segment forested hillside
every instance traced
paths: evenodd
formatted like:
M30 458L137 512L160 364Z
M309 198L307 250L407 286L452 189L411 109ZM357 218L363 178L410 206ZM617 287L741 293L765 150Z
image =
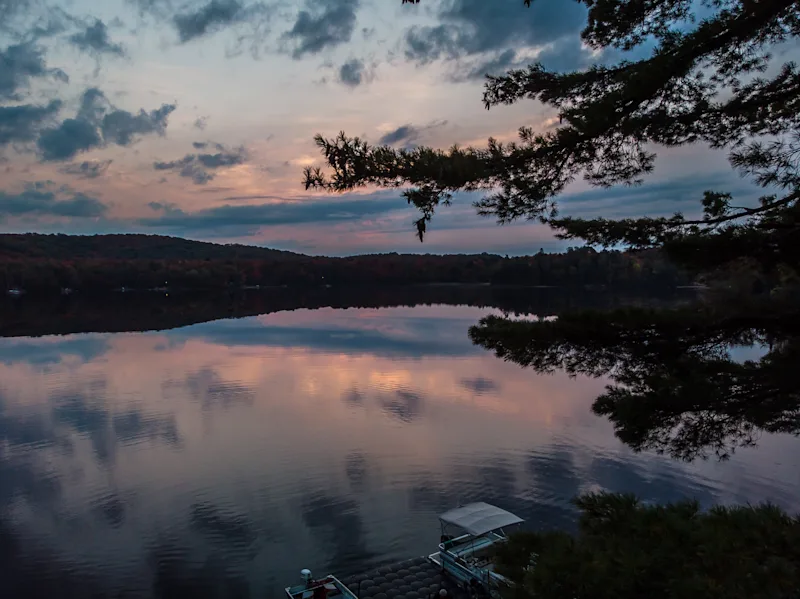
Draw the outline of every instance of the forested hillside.
M166 237L138 235L73 236L57 235L1 235L0 240L0 288L36 292L50 292L68 288L74 290L151 289L155 288L186 289L225 289L260 286L299 285L389 285L455 283L536 286L672 287L691 283L690 279L656 251L635 252L597 251L590 248L573 249L561 254L538 253L531 256L508 258L493 254L451 255L376 254L341 258L308 256L264 248L236 245L219 245Z
M137 234L84 235L43 234L0 234L0 260L37 258L63 260L96 259L129 260L136 259L159 260L252 259L299 258L303 256L291 252L246 245L230 244L224 245L166 236Z

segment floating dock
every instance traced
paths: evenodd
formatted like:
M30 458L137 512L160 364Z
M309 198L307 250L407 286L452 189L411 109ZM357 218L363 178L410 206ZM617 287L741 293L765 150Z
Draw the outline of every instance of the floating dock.
M342 580L360 599L438 599L440 590L446 589L448 599L468 599L467 593L458 587L452 578L447 577L439 566L431 562L425 557L420 557L385 566L367 574L350 577Z

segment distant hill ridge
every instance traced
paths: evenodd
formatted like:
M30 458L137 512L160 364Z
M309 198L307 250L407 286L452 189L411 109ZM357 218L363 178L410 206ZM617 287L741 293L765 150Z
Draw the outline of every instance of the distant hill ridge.
M268 286L462 284L485 284L535 286L556 286L671 287L691 283L691 278L666 260L662 253L652 250L639 252L599 251L587 247L571 249L563 253L545 253L507 258L492 254L401 254L393 253L338 257L313 256L247 245L223 245L155 235L128 234L84 236L29 234L0 234L0 290L16 296L28 293L116 290L238 289Z
M79 235L28 233L24 234L0 234L0 259L49 259L72 260L86 259L129 260L139 259L152 260L193 260L266 259L298 259L306 256L292 252L239 244L217 244L159 235L133 234Z
M17 259L47 259L70 260L93 259L118 260L230 260L234 259L249 260L317 260L325 257L242 244L221 244L153 234L110 234L82 235L29 233L21 234L0 234L0 260ZM500 255L487 253L473 254L399 254L395 252L377 254L360 254L349 258L413 257L426 256L454 258L483 258L488 257L500 259ZM327 258L335 260L347 260L348 258Z

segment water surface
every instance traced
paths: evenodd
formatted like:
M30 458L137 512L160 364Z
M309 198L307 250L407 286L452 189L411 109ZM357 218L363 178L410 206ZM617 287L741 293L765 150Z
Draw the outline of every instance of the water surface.
M466 329L491 309L440 305L409 308L300 310L200 324L163 332L66 335L0 339L0 596L119 597L277 597L302 567L346 576L391 561L430 553L438 541L437 513L468 501L487 500L520 514L534 528L575 526L569 499L583 490L630 491L655 502L694 497L703 504L769 501L800 512L799 442L790 436L765 436L757 449L740 450L729 460L683 464L657 455L632 453L614 437L612 426L589 410L606 381L535 373L501 361L469 342Z

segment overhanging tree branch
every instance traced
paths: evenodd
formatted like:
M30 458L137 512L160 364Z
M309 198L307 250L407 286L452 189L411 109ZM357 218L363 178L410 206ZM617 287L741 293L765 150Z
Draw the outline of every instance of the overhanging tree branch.
M798 180L796 165L773 147L743 153L744 144L762 135L780 139L800 132L800 71L794 63L776 64L769 51L776 44L796 40L800 31L800 0L757 1L729 0L709 4L707 14L693 22L693 4L687 0L581 0L588 8L588 23L582 34L583 41L597 50L614 47L629 50L649 40L655 41L651 54L640 60L623 60L614 65L596 65L582 71L562 73L549 71L539 64L487 79L484 98L487 108L531 98L557 110L561 125L557 129L538 133L529 127L520 128L518 141L504 145L491 138L485 148L455 147L445 151L424 147L401 149L371 145L343 133L330 140L317 135L316 142L331 170L329 175L319 168L305 170L305 187L341 192L364 186L409 187L402 195L422 213L414 223L421 241L437 207L450 201L456 191L486 191L486 196L475 204L478 213L504 224L524 217L547 222L567 238L580 238L591 243L628 243L647 247L665 242L676 243L679 235L717 232L750 219L763 219L792 207ZM703 220L686 220L681 216L617 221L557 219L557 197L580 176L596 187L640 183L654 168L655 145L676 146L698 142L719 148L733 147L732 163L764 186L781 185L791 193L780 201L769 201L756 208L731 209L726 194L712 193ZM760 74L769 66L775 67L770 78Z

